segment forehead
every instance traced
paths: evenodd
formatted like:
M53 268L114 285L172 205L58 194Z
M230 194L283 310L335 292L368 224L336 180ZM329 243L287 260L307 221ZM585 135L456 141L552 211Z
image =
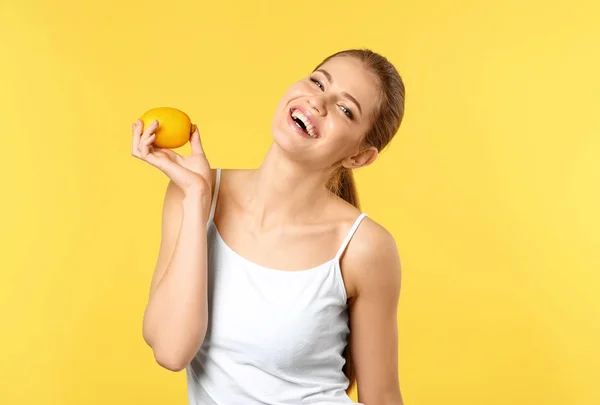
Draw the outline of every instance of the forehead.
M355 98L362 106L363 113L367 113L373 111L379 99L379 84L377 78L373 72L366 68L363 62L353 57L344 56L342 57L335 57L323 64L319 69L325 70L330 73L333 83L333 89L347 92Z

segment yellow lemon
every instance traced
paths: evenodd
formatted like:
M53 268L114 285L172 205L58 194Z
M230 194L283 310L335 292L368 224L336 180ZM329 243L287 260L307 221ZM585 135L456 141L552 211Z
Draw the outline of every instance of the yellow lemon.
M187 114L177 109L169 107L161 107L151 109L144 113L140 118L145 129L152 124L155 119L160 124L155 132L156 136L153 145L162 148L174 149L182 146L189 140L192 130L191 120Z

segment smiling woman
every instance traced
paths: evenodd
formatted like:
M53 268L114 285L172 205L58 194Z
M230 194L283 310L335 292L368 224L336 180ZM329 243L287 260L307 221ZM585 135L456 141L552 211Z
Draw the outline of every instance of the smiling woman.
M398 130L404 114L404 84L394 66L384 57L369 50L347 50L328 57L307 77L295 82L284 94L276 110L272 126L273 143L260 167L255 170L212 170L202 148L197 127L190 139L192 154L185 157L152 144L157 122L145 128L139 120L133 127L133 155L162 170L170 179L163 207L163 234L144 319L143 334L158 363L171 371L187 370L189 404L352 404L347 392L358 381L358 400L365 404L402 404L397 371L397 310L401 278L400 261L394 239L384 228L360 211L351 170L373 163Z

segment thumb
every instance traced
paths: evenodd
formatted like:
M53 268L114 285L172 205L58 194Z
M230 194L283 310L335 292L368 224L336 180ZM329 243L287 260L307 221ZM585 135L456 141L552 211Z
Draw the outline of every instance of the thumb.
M190 138L191 150L192 155L204 155L204 151L201 142L197 125L194 124L194 130Z

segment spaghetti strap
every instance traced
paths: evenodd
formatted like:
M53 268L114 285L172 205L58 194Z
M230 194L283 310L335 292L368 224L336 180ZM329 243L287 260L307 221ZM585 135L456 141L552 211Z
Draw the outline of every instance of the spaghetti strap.
M335 260L338 261L341 257L357 229L361 222L367 215L366 213L361 213L361 214L355 221L348 234L342 244L335 257Z
M216 172L216 178L212 199L211 208L208 222L212 222L214 218L214 216L216 209L218 195L219 191L221 176L221 169L217 167Z

